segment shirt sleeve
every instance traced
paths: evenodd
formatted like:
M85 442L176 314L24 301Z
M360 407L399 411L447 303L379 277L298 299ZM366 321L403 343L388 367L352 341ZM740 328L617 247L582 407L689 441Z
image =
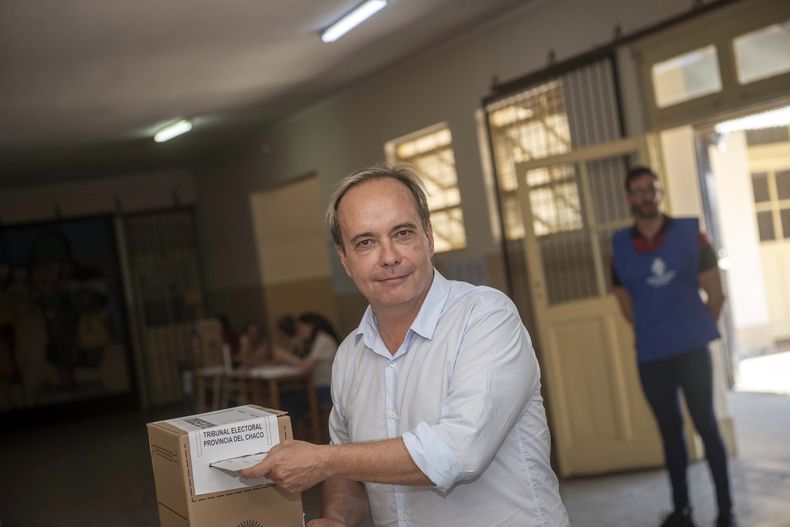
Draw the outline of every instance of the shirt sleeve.
M442 416L433 424L422 422L402 436L405 445L415 463L440 490L447 491L458 482L471 479L480 474L491 462L515 423L524 412L532 396L539 391L539 369L529 336L513 306L511 309L496 309L466 327L455 365L450 374L448 394L443 404Z
M698 239L699 243L699 251L700 255L699 260L699 267L698 271L701 273L717 266L718 264L716 255L710 242L706 234L700 231Z
M336 445L349 443L349 434L346 420L344 414L344 410L341 404L339 394L338 383L333 381L331 384L331 395L333 404L330 413L328 426L330 439L330 444ZM338 371L340 367L338 362L334 362L333 367L332 379L337 379L342 378L342 374Z

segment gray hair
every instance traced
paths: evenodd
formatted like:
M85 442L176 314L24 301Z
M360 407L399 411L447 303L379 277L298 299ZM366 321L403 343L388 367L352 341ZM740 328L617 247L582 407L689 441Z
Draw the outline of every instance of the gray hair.
M387 164L382 164L355 171L341 180L332 197L326 213L326 223L337 247L343 248L338 213L338 208L341 200L350 189L363 183L379 179L390 178L394 179L405 185L414 197L415 205L423 227L427 228L430 224L430 211L428 207L425 188L424 184L414 167L404 164L393 165Z

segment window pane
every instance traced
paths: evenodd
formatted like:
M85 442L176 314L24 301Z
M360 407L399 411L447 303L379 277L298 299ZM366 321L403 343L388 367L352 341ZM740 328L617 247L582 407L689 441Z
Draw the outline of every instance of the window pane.
M754 194L754 201L757 203L769 201L770 199L768 184L767 174L763 172L752 174L752 182Z
M524 174L516 174L516 166L521 162L567 152L571 147L571 133L565 106L564 86L560 80L552 80L524 91L497 103L488 109L494 155L501 198L505 228L505 234L508 239L517 239L523 237L524 229L516 197L505 194L516 190L518 186L517 178ZM549 182L551 174L545 171L530 171L528 182L531 186Z
M760 238L761 241L772 240L776 239L771 211L766 211L757 213L757 220Z
M776 182L778 199L782 200L786 199L790 199L790 170L786 170L782 171L775 172L775 176Z
M734 48L739 82L744 84L767 78L790 71L790 19L780 24L775 24L759 30L742 35L734 40Z
M781 127L776 127L751 130L745 130L747 145L752 146L785 142L790 141L790 128L785 126Z
M435 251L440 252L456 249L461 249L466 247L466 239L461 208L457 207L444 211L431 213L431 222L434 235Z
M569 182L566 178L565 182L559 182L544 186L530 191L529 196L534 231L539 237L560 232L579 230L583 227L582 216L577 184L572 178ZM552 167L552 168L569 170L573 176L574 167L570 165L566 167Z
M790 239L790 208L780 210L780 212L783 234L785 239Z
M452 145L452 137L449 128L443 127L437 130L427 131L411 139L398 143L395 147L395 161L412 164L418 169L426 188L428 205L431 212L435 242L435 250L439 252L466 247L466 241L462 213L459 207L461 200Z
M710 45L653 65L652 72L656 103L659 109L708 94L720 91L722 87L718 66L716 46Z

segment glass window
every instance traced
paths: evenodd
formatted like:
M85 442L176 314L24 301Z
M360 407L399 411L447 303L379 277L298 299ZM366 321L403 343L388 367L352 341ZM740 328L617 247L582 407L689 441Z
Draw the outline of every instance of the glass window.
M775 172L776 183L777 189L777 196L779 200L790 199L790 170L784 170Z
M744 84L771 77L790 71L790 19L782 23L769 26L743 35L734 39L733 43L736 60L737 73L739 82Z
M516 165L521 162L564 153L571 150L571 133L565 103L563 84L560 80L552 80L521 92L503 101L490 109L489 120L500 189L506 239L520 239L525 235L520 209L515 192L518 187L516 172ZM552 175L547 169L531 171L528 176L529 186L540 185L551 181Z
M659 108L667 107L685 101L720 91L722 86L718 65L717 52L714 45L709 46L688 52L665 61L654 64L652 68L652 74L656 103Z
M406 140L394 143L393 153L391 161L415 165L426 187L428 204L431 214L431 221L434 233L435 249L437 253L466 247L466 240L458 181L455 165L451 133L447 125L439 128L433 127Z
M530 205L534 223L534 232L539 236L543 236L562 232L580 230L583 226L583 221L577 184L575 180L575 167L571 165L551 167L553 181L547 184L531 190L529 194Z
M772 215L772 211L763 211L757 213L757 220L760 238L760 241L768 241L776 239Z
M780 210L780 214L782 227L785 239L790 239L790 208Z
M757 203L770 201L767 173L763 172L752 174L752 181L754 196L754 201Z

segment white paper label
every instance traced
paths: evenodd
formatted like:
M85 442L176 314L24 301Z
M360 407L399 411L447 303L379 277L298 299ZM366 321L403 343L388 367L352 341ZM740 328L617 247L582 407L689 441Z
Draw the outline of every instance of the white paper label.
M242 479L237 471L248 467L244 466L236 470L219 469L218 463L227 463L231 466L245 463L237 460L247 458L246 463L253 461L255 456L261 459L275 445L279 443L279 431L276 415L247 406L228 409L165 421L189 433L191 463L195 495L224 491L270 483L267 478Z

